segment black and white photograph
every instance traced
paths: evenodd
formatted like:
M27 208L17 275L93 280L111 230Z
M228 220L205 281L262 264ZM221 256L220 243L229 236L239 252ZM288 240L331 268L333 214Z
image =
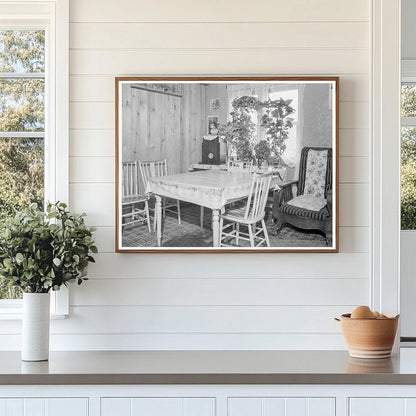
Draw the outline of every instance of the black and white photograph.
M210 99L210 110L216 110L220 108L221 104L220 99L218 98L213 98L215 99Z
M338 185L338 77L172 78L116 78L116 127L117 221L116 250L122 252L170 251L265 252L292 251L338 252ZM213 99L222 105L213 106Z

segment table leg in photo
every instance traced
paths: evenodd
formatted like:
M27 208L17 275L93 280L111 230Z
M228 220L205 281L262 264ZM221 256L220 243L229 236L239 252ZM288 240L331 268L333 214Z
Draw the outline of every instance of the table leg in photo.
M220 229L219 216L220 210L216 209L212 209L212 220L213 240L213 247L219 247L220 245Z
M156 197L155 210L156 221L157 229L156 227L157 238L157 242L159 247L161 246L162 234L162 198L156 194L155 199Z

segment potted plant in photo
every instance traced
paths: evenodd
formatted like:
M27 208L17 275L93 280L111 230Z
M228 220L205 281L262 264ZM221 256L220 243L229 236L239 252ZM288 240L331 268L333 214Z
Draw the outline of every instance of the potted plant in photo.
M22 330L23 334L22 351L22 361L41 361L49 359L50 290L59 290L62 285L67 286L71 281L80 284L86 279L88 264L95 261L91 254L98 252L92 237L94 229L86 226L84 222L85 214L78 215L70 213L64 203L49 204L46 208L46 213L39 210L35 203L20 211L0 225L0 275L10 287L19 287L23 293L23 317Z
M266 162L267 163L270 157L271 152L270 150L269 143L265 140L261 140L260 142L255 145L254 150L257 163L259 169L262 165L262 164Z
M289 139L289 134L290 130L293 126L293 119L289 116L295 112L295 110L291 105L292 100L285 100L281 98L277 100L272 100L270 99L262 103L262 106L265 111L261 119L261 127L265 128L266 139L269 144L269 147L271 151L271 156L279 165L281 162L281 156L286 148L285 140Z

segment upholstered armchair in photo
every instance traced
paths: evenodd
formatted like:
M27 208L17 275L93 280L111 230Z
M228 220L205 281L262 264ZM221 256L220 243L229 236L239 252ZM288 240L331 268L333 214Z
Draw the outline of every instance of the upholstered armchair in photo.
M285 225L289 224L297 228L307 230L318 230L325 234L327 245L332 245L332 148L304 147L301 153L299 172L299 179L296 181L286 182L275 195L273 206L273 214L276 224L276 234L278 234Z

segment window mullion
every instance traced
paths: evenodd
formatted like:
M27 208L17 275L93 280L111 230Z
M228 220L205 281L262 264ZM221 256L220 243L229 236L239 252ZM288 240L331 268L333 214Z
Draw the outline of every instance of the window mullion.
M45 79L45 73L1 73L0 71L0 79Z
M404 127L416 127L416 117L402 117L401 120L401 126Z
M21 132L23 131L15 132L1 132L0 130L0 138L44 138L45 136L45 132L43 131L29 131Z

